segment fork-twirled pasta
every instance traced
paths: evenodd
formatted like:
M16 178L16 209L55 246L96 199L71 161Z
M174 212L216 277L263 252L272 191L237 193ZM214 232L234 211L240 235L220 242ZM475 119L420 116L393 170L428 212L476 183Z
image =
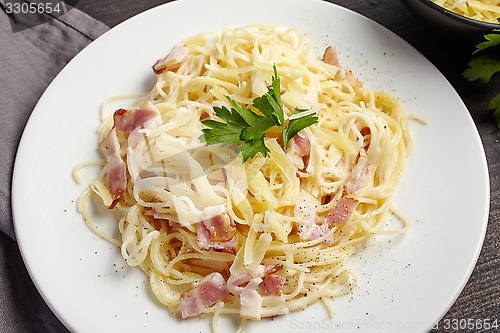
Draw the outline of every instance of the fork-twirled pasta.
M129 109L120 109L104 120L99 130L99 147L105 158L101 173L80 199L79 208L91 229L120 246L123 257L129 265L141 267L147 275L154 295L172 312L186 318L203 314L236 313L246 320L287 314L321 300L330 308L328 300L352 291L357 278L345 265L346 260L374 233L403 233L408 225L396 230L386 230L384 221L391 208L391 198L402 175L412 142L402 104L388 94L364 88L351 72L341 65L332 47L327 48L323 57L312 55L309 43L300 31L272 26L254 25L242 27L227 27L220 33L203 33L184 40L153 66L158 80L144 100ZM309 109L317 114L319 121L296 134L285 149L276 132L266 133L267 157L260 153L244 162L233 145L206 145L202 137L202 119L215 119L213 106L229 106L227 96L244 106L267 91L273 76L274 65L281 80L281 98L287 120L295 108ZM118 238L103 232L91 219L87 210L90 195L99 195L104 205L118 212Z

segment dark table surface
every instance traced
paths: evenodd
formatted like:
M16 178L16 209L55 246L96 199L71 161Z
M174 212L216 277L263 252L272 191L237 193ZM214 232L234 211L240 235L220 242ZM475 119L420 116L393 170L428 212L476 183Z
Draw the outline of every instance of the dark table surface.
M412 45L433 63L451 83L466 104L475 122L484 146L488 163L490 179L491 195L489 221L484 244L474 271L460 296L442 320L437 331L442 332L459 332L451 328L446 330L444 325L457 320L500 320L500 286L499 282L500 261L499 257L500 235L500 132L486 107L487 101L500 92L500 76L495 79L487 86L469 82L460 75L466 67L471 53L474 49L474 44L461 40L454 40L438 35L412 15L399 1L391 0L331 0L331 2L353 10L379 23L395 33ZM142 1L130 0L80 0L77 7L82 11L112 27L138 13L169 1L153 0ZM477 326L472 332L494 332ZM60 330L56 327L47 329L51 332Z

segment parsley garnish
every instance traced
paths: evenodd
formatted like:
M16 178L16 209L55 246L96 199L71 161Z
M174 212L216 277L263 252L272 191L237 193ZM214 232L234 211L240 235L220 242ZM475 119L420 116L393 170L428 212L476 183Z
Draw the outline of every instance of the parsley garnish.
M492 48L500 45L500 29L494 29L494 33L485 35L485 41L476 45L476 50L472 53L473 57L468 64L469 68L464 71L462 75L470 81L480 80L481 83L488 84L494 74L500 72L500 54L497 52L483 53L486 50L490 51ZM488 110L493 110L493 117L496 121L499 128L500 128L500 94L498 94L490 100L487 106ZM475 55L480 52L483 54L479 55Z
M264 95L254 99L252 103L252 108L259 111L263 115L258 114L248 107L239 105L229 96L225 96L232 107L228 108L224 106L220 107L214 107L215 115L223 121L209 120L203 120L202 122L207 128L202 130L204 139L207 144L214 144L218 143L227 144L238 144L244 161L254 157L259 151L265 156L271 151L266 147L264 139L266 132L275 126L281 129L281 133L284 149L286 147L291 138L301 130L317 122L318 118L315 112L307 109L302 109L296 108L289 119L285 121L284 107L281 101L280 79L278 75L276 66L273 65L274 73L272 80L272 84Z
M489 55L481 55L473 58L469 63L469 68L463 72L464 77L471 81L477 80L479 79L482 84L488 84L491 78L495 73L500 72L500 62L498 57Z

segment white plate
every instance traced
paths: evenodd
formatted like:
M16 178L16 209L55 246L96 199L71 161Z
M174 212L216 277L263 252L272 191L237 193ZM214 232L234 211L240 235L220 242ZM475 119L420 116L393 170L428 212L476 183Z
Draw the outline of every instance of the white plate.
M49 306L69 329L76 332L164 332L168 329L177 332L210 332L210 319L197 319L182 321L172 317L151 298L142 270L126 267L117 249L90 232L75 209L75 200L84 188L75 184L71 176L72 169L78 163L98 156L96 145L100 103L108 97L125 93L148 91L154 79L150 66L183 38L206 30L219 30L226 24L268 23L302 29L312 41L319 57L327 45L334 45L342 63L354 71L366 86L387 91L402 99L411 113L416 113L428 119L428 125L412 122L416 145L394 203L414 221L411 230L402 237L380 237L351 261L359 277L359 286L353 294L335 301L336 315L331 320L320 303L304 311L247 325L245 332L327 332L339 327L345 332L426 332L447 310L457 298L471 273L479 253L486 228L489 205L489 185L485 156L479 136L466 107L448 82L426 59L405 42L383 27L349 10L322 1L254 0L251 4L228 0L185 0L166 4L132 18L99 38L72 60L47 89L30 118L18 150L13 183L13 208L17 238L26 264L35 284ZM222 322L223 328L232 328L232 323Z

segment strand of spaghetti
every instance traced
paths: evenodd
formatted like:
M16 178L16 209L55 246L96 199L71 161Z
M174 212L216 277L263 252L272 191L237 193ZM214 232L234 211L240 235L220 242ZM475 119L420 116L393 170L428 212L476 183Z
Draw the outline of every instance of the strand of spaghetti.
M72 172L72 176L76 183L78 184L82 184L83 180L80 174L80 171L85 168L96 166L104 166L104 160L100 159L98 160L94 160L82 162L77 165L73 170Z
M224 307L224 302L217 302L214 308L214 312L212 320L212 331L215 333L219 333L218 326L219 328L218 321L218 320L222 311L222 310Z
M320 299L327 310L330 317L331 318L333 318L334 317L336 312L333 306L333 304L329 298L321 297Z
M242 333L245 326L247 322L247 318L241 318L240 323L235 332L236 333Z
M101 122L105 122L109 117L109 104L113 102L130 99L142 99L148 94L146 93L131 93L129 94L117 95L109 97L102 102L100 109L100 114Z
M87 207L90 197L92 193L89 187L77 198L77 209L80 214L82 214L84 220L89 229L94 232L102 238L115 245L120 247L121 242L114 238L110 235L102 230L96 225L92 221L91 217L89 215Z

